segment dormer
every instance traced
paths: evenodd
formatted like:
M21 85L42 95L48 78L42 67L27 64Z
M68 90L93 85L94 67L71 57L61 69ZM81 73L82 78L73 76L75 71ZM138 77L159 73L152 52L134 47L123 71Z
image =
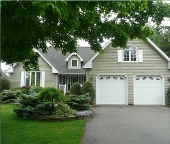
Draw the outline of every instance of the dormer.
M69 69L81 69L81 65L83 61L83 59L76 53L72 53L72 54L68 56L65 60L66 62L67 60L68 68Z

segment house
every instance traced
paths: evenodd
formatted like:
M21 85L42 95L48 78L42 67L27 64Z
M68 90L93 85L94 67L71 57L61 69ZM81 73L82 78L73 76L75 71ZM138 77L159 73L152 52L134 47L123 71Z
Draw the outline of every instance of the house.
M127 47L123 49L119 47L113 49L111 41L108 41L103 47L104 54L96 53L89 48L85 47L81 47L77 48L78 52L70 54L70 53L65 56L62 55L61 51L55 51L55 49L51 48L48 49L48 53L43 53L37 50L40 56L39 61L40 66L39 70L33 70L29 72L25 72L21 64L17 64L10 68L9 70L12 87L22 86L27 85L39 85L44 87L49 86L54 86L61 89L61 85L65 85L66 89L65 91L69 91L71 86L75 82L79 82L82 84L86 81L91 81L96 91L96 104L113 104L136 105L164 105L167 101L166 93L168 88L170 85L170 58L155 45L149 38L147 42L139 39L135 39L134 41L129 41Z
M68 53L64 56L60 50L57 51L53 48L48 48L47 53L43 53L43 52L39 50L34 50L40 55L39 60L39 69L37 70L32 70L27 72L23 69L23 65L19 63L13 65L15 66L11 67L7 70L10 75L11 87L21 87L26 85L29 86L40 86L44 87L51 86L62 89L66 92L67 91L69 91L73 83L78 82L82 85L86 80L85 70L81 68L95 53L88 47L77 47L77 53Z

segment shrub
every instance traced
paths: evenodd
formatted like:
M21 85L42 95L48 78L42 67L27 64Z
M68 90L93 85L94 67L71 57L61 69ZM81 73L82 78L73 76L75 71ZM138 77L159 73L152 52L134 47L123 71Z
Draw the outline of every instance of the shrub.
M40 93L42 91L43 87L37 86L33 86L28 90L28 94L36 93Z
M60 90L53 87L45 87L47 88L43 88L41 92L39 93L38 98L43 101L49 101L54 102L52 101L59 102L63 102L67 99L66 98L62 92Z
M73 84L70 90L70 94L81 95L81 88L80 83L77 82Z
M7 78L3 77L0 77L0 92L4 91L2 90L6 90L10 89L10 82Z
M82 89L82 94L90 93L89 94L89 95L91 98L90 104L94 104L95 92L95 91L91 82L87 81L83 84Z
M167 97L170 105L170 87L169 87L167 93Z
M27 107L34 107L38 104L40 103L38 97L37 99L36 95L28 95L24 94L22 95L21 96L19 100L18 100L20 103L20 107L24 108Z
M22 87L15 87L17 88L12 88L9 90L14 91L18 91L18 90L22 92L23 94L27 94L27 90L25 89L20 88Z
M79 95L75 95L71 94L69 97L69 99L66 103L72 108L78 111L87 110L88 110L92 107L90 107L90 103L91 97L90 99L89 94Z
M28 94L28 90L32 87L30 86L22 86L21 89L25 89L27 93L25 94Z
M70 94L71 93L67 92L66 91L65 96L69 96Z
M3 91L2 91L0 95L1 101L3 103L13 103L18 102L17 98L18 99L21 97L22 93L20 90L14 91L9 90L5 90Z
M65 117L72 116L76 114L76 111L70 108L69 105L62 103L61 103L57 104L57 106L55 108L55 114L60 117L62 118Z
M14 112L18 115L17 116L22 118L25 119L31 119L34 117L32 116L43 115L49 115L53 114L54 110L53 105L52 107L53 103L51 102L40 102L38 98L34 95L28 95L22 94L20 100L19 99L20 105L20 107L15 109L14 108Z

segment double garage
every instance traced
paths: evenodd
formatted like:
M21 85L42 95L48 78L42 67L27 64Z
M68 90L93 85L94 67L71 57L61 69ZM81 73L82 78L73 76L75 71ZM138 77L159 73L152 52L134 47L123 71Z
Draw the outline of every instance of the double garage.
M124 75L98 75L96 79L96 104L127 104L128 106L128 98L131 94L133 98L134 102L134 105L163 105L165 104L164 91L164 80L162 76L160 75L138 75L134 76L132 82L131 81L132 86L128 87L128 77Z

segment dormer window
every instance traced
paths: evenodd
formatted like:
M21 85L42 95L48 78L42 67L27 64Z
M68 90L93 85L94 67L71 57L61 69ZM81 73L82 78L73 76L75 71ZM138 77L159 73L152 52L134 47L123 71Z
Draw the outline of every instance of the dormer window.
M128 45L126 49L124 49L123 60L126 61L132 62L133 61L137 61L137 48L136 47L132 45Z
M71 62L71 66L74 67L78 67L78 60L72 59Z

